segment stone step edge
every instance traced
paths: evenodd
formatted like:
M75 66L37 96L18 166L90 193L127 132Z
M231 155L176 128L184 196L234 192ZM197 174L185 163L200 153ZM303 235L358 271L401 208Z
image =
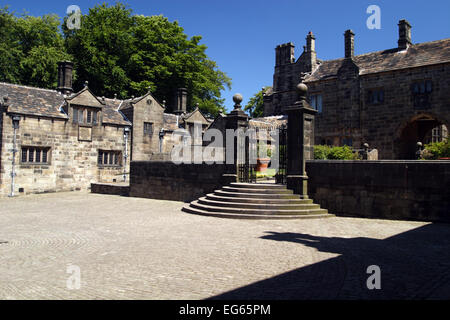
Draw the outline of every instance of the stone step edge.
M279 220L308 219L331 218L336 216L329 213L323 214L301 215L268 215L246 214L239 214L216 212L210 212L190 207L189 205L185 205L181 210L187 213L221 218L238 219L243 219L266 220Z
M201 201L206 202L218 207L223 206L228 208L231 205L236 205L249 206L248 210L249 209L264 209L259 207L265 206L269 208L277 208L281 206L288 207L292 207L293 210L302 210L302 206L306 209L320 208L320 204L310 203L301 203L297 204L281 203L247 203L238 201L234 201L226 202L208 199L205 197L201 197L196 201ZM235 198L235 200L241 200L244 198ZM199 203L203 205L209 205L204 203ZM285 199L288 200L290 199ZM282 210L284 209L279 209ZM288 210L290 209L285 209Z
M303 198L296 194L290 193L265 193L267 194L261 193L252 193L236 192L232 192L221 189L216 189L218 190L214 190L214 194L221 193L227 195L233 196L238 195L254 196L271 197L288 196L293 197L295 197L290 199L306 199L308 198Z
M231 187L245 188L256 189L286 189L286 185L278 184L270 184L250 183L239 183L233 182L226 186Z
M227 186L225 186L220 190L231 191L238 193L251 193L272 194L293 194L293 191L289 189L266 189L260 188L262 189L252 188L239 188Z
M216 198L224 200L226 199L229 200L234 200L243 201L247 201L251 203L256 203L256 201L261 201L274 204L277 203L281 204L288 203L295 201L300 201L299 205L300 204L302 203L309 204L313 203L313 199L291 198L273 198L268 199L267 197L263 198L253 198L235 197L231 197L210 193L206 195L206 197L210 197L214 199ZM233 202L235 201L231 201L229 202ZM217 201L219 200L214 200ZM277 201L279 202L274 202ZM303 202L306 201L308 202Z
M297 215L307 215L322 214L327 212L327 209L318 208L316 209L297 209L293 210L283 209L274 209L270 210L262 209L233 208L227 207L226 208L217 206L210 206L199 203L196 199L195 201L190 202L190 206L194 208L210 212L209 210L216 212L220 212L242 214L252 214L271 215L276 214L281 215L285 214L290 215L288 214ZM315 211L323 211L321 212L314 213Z

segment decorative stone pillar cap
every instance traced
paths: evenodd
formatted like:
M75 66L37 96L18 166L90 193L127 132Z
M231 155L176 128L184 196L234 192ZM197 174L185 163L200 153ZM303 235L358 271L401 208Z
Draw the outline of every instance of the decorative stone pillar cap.
M240 103L243 101L243 98L241 94L240 93L237 93L233 96L233 100L235 104L235 109L238 108L240 109L241 107Z

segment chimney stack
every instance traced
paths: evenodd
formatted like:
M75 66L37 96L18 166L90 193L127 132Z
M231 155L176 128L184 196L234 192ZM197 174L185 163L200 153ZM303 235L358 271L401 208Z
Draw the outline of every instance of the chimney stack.
M186 113L187 109L187 89L185 88L178 88L176 91L175 96L175 100L174 113L177 114L182 115L180 114Z
M345 58L353 58L354 56L354 35L355 35L352 30L348 29L350 30L346 30L344 34L345 38Z
M307 45L306 46L306 51L309 52L314 52L315 50L315 39L316 39L312 32L313 31L309 31L308 36L307 34L306 41Z
M399 28L399 33L398 48L399 50L403 50L407 49L411 44L412 46L411 37L411 26L409 22L407 20L403 19L404 20L400 20L398 24Z
M294 52L295 48L295 47L292 42L287 43L283 44L277 46L275 50L276 50L276 66L278 66L288 64L295 62Z
M58 62L58 84L57 91L61 92L63 94L70 94L73 92L72 83L72 79L73 63L69 61L60 61L62 62Z

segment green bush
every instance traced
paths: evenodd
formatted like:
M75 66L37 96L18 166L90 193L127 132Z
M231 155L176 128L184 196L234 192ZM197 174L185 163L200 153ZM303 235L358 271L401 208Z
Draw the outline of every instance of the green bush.
M437 142L426 144L424 149L422 153L422 159L433 160L431 159L436 159L444 157L450 157L450 139L447 138L440 142Z
M354 152L349 146L342 146L342 147L322 145L314 145L314 159L327 160L359 160L360 158L359 154Z

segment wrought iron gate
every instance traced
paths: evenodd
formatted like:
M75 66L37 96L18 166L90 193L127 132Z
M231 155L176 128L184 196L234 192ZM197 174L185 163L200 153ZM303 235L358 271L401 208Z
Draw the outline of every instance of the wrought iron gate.
M238 139L238 147L243 151L240 156L240 159L238 159L237 169L238 169L238 182L255 183L256 181L256 164L251 163L250 158L250 153L253 148L257 148L253 141L251 143L249 137L245 137L245 139Z
M279 138L278 155L279 161L278 165L279 165L275 178L276 183L285 184L286 184L287 180L286 178L287 176L287 137L288 139L287 132L287 126L284 124L278 128L279 132Z

